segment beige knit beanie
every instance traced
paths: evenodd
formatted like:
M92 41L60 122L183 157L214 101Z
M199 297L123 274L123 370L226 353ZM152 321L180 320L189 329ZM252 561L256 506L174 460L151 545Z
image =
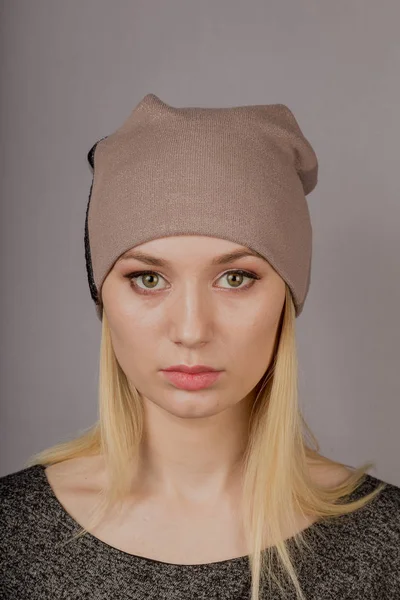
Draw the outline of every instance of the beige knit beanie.
M125 122L113 133L97 141L87 155L94 172L87 206L85 228L85 253L89 286L99 319L102 320L101 286L118 257L132 247L157 238L188 234L218 237L251 248L263 256L288 284L295 304L296 317L300 315L309 289L312 251L312 230L306 197L317 185L318 164L316 155L289 108L282 104L236 106L223 108L172 107L153 94L147 94L135 107Z

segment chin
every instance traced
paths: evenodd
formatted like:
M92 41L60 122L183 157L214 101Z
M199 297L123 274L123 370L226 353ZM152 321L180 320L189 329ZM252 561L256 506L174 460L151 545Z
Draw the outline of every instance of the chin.
M188 392L180 389L179 392L174 399L165 398L165 402L155 404L173 416L181 418L207 418L219 414L229 406L222 406L216 395L206 391L198 392Z

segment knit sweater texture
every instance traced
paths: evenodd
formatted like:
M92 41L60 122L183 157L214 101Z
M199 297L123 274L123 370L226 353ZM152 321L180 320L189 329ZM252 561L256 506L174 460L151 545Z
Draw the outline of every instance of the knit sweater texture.
M0 478L0 600L157 600L250 600L250 574L248 557L244 556L205 564L173 564L124 552L103 542L90 533L60 548L58 544L80 530L80 526L63 507L49 483L43 465L35 465L7 475ZM314 523L304 530L307 541L312 544L313 552L299 552L291 537L288 541L301 587L307 600L400 600L400 488L386 481L386 488L366 506L350 514ZM364 481L347 499L357 499L372 490L383 481L366 473ZM277 600L283 597L273 585L271 593L262 592L261 600ZM284 600L296 600L294 589L285 593Z

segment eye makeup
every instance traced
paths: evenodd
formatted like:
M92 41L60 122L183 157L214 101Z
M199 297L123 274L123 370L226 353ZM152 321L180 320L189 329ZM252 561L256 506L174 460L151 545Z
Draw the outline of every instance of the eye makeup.
M146 275L156 275L160 278L165 279L162 275L157 272L148 270L144 270L140 271L134 271L123 276L132 282L132 286L137 293L146 295L155 293L163 290L157 290L156 289L154 293L151 289L145 289L138 286L136 280ZM232 273L241 275L245 278L251 279L250 283L239 288L221 288L227 291L239 292L248 290L255 284L256 280L260 280L262 278L257 275L251 272L241 269L234 269L226 272L220 276L220 278L224 277Z

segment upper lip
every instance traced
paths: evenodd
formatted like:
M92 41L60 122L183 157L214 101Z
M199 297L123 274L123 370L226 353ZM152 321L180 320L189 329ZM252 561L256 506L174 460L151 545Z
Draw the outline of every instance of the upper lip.
M180 371L188 373L195 373L206 372L217 371L217 369L215 369L209 366L205 365L198 365L190 366L192 367L182 364L178 365L171 366L165 369L162 370L167 371Z

